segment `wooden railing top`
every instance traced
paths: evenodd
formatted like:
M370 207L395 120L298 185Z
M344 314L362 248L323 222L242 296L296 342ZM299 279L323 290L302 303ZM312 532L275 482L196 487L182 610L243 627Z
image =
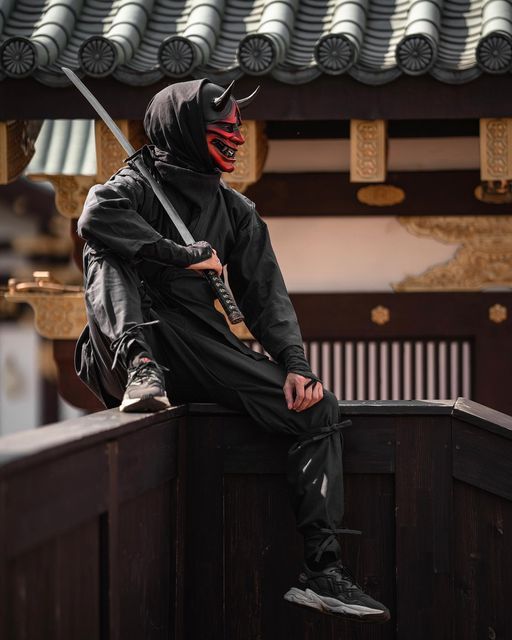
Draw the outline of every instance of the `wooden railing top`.
M146 427L157 424L186 415L187 411L186 405L181 405L161 412L148 414L130 414L122 413L117 409L111 409L56 423L50 424L41 428L22 431L0 438L0 476L9 466L9 472L30 459L30 463L34 463L34 457L39 461L62 454L64 450L68 452L117 437L121 431L125 434Z
M508 415L472 401L460 397L456 402L453 409L453 416L463 421L492 432L512 440L512 417Z
M380 400L378 401L340 401L339 404L342 415L417 415L421 414L446 415L451 413L455 404L456 400L403 400L397 401ZM232 415L240 412L229 409L220 405L208 403L189 403L187 412L191 415Z
M39 429L23 431L0 438L0 475L31 464L100 442L115 439L121 431L124 434L187 415L196 416L210 416L235 415L239 412L212 403L192 403L188 405L180 405L164 411L152 414L124 414L115 409L107 410L49 425ZM496 411L469 400L460 398L456 400L420 401L344 401L339 403L342 415L374 416L413 415L452 415L460 420L510 439L512 439L512 417Z

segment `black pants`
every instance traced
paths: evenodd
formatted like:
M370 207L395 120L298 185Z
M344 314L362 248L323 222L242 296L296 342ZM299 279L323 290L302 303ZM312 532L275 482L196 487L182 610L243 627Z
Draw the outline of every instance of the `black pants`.
M170 370L165 375L168 394L172 402L214 402L246 412L267 431L293 435L298 439L289 451L287 475L298 528L305 538L307 556L327 537L334 539L328 532L341 527L343 515L342 439L338 403L334 395L325 389L323 400L303 412L288 411L283 392L286 373L282 367L258 354L251 354L241 342L239 349L224 341L212 330L207 322L196 322L177 309L153 309L144 289L136 266L109 254L103 256L91 254L85 261L86 302L88 325L77 346L76 364L79 375L107 406L117 406L121 400L126 382L126 363L123 357L118 358L114 369L115 347L121 350L135 335L141 344L145 343L157 362ZM143 324L156 319L158 324ZM218 314L212 307L211 314Z

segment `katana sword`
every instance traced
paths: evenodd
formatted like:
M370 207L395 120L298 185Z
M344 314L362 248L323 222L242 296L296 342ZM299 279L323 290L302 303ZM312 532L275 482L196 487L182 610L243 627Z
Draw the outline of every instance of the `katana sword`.
M138 171L147 180L162 206L168 215L185 245L193 244L195 240L165 193L161 186L148 169L139 155L131 160ZM89 103L112 133L124 150L128 157L133 156L136 151L101 104L70 68L61 67L63 72ZM231 323L235 324L243 321L244 317L226 286L214 270L204 270L204 274Z

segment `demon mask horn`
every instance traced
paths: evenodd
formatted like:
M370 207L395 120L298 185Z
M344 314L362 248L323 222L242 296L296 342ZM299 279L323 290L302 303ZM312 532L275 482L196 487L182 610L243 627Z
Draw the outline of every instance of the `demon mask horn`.
M235 81L233 80L230 84L220 96L213 99L211 105L214 111L223 112L231 97L231 96ZM246 97L239 100L235 100L240 110L249 105L258 93L260 87L258 86L253 92L253 93Z
M250 95L237 101L233 96L234 81L225 89L212 83L207 83L202 90L203 96L203 114L206 122L212 122L223 119L231 110L235 103L240 111L251 103L259 91L259 87Z

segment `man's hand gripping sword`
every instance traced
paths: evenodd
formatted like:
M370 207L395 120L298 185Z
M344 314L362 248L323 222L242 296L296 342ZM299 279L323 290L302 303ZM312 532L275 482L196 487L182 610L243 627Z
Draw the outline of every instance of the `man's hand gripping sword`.
M141 157L137 157L132 160L136 168L148 182L163 207L176 228L183 241L187 245L195 243L194 239L159 184L145 165ZM134 154L135 150L113 120L99 102L81 81L71 69L62 67L64 73L91 105L115 137L129 157ZM203 272L231 323L235 324L243 321L244 317L230 293L226 288L221 278L212 270L207 270Z

